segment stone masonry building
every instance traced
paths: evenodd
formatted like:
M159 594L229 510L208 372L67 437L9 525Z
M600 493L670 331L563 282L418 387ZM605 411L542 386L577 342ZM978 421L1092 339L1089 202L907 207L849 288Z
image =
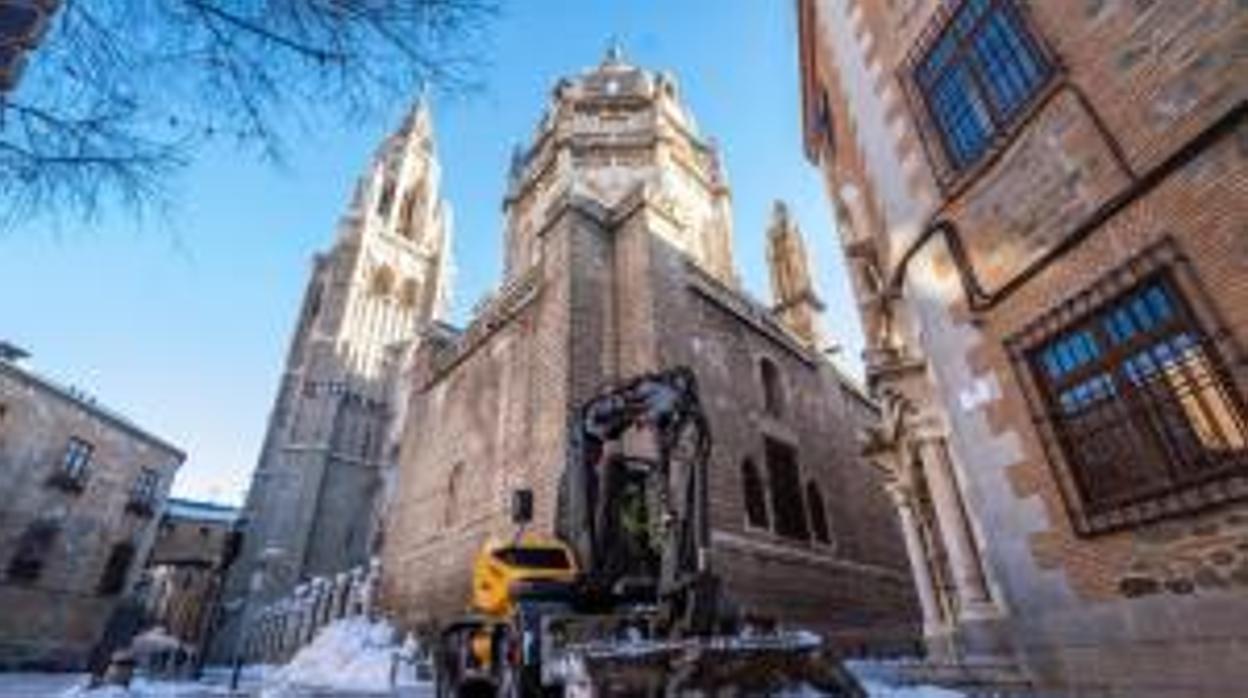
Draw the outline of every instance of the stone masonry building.
M239 508L233 506L171 497L161 517L158 533L145 568L145 601L149 622L164 629L166 634L178 640L188 652L198 654L211 630L225 571L237 553Z
M699 135L673 77L633 67L614 51L597 67L558 82L530 147L516 151L505 203L504 277L498 291L463 331L439 323L428 327L414 356L407 383L411 393L383 550L384 604L409 628L446 620L466 610L471 560L486 537L514 534L508 513L509 492L522 487L534 490L536 529L551 533L572 410L616 380L683 364L695 372L714 441L709 472L713 566L724 579L727 593L746 615L819 628L852 645L917 637L917 613L901 538L880 481L859 455L858 434L878 419L875 406L823 356L817 333L817 308L800 236L784 207L779 205L768 236L776 309L765 307L742 292L733 263L730 192L716 149Z
M376 543L378 508L393 455L391 430L401 406L391 394L408 345L422 326L441 315L448 301L450 212L439 196L439 172L429 111L422 99L395 133L380 146L369 173L361 178L332 250L315 257L261 453L242 514L244 537L241 553L228 578L217 650L230 653L240 624L246 622L247 609L289 593L299 583L317 575L332 575L367 562Z
M1246 123L1248 7L1233 0L1138 2L1127 0L798 0L805 153L824 170L867 335L868 384L885 413L867 451L887 476L908 546L931 656L967 664L1008 661L1036 684L1081 695L1166 696L1240 696L1248 673L1248 458L1248 127Z
M152 545L168 489L185 456L180 449L144 430L79 391L60 386L18 363L24 353L0 342L0 477L4 495L0 503L0 669L31 668L67 670L82 669L119 601L132 588Z

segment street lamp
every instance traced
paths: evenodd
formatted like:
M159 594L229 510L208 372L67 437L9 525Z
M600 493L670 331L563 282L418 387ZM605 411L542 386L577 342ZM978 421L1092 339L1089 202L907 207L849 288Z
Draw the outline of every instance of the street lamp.
M249 580L248 591L240 616L239 635L235 643L234 659L230 685L231 691L237 691L243 664L243 651L248 642L249 628L255 600L261 596L265 586L268 567L273 564L284 556L284 550L276 546L269 546L264 548L258 556L256 566Z

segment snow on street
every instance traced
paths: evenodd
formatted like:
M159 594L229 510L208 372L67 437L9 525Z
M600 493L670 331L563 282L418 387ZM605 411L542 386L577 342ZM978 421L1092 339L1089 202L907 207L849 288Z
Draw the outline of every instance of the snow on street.
M248 666L239 691L229 691L230 672L226 667L211 667L200 682L136 679L128 689L110 685L88 690L86 674L0 673L0 698L431 698L435 693L427 668L418 672L414 645L397 645L395 630L384 621L373 622L358 617L337 621L324 627L311 643L301 649L284 667ZM895 687L887 684L887 664L857 661L846 664L858 677L871 698L964 698L961 692L930 686ZM776 694L789 698L819 698L825 694L805 684ZM396 655L408 659L399 663L394 679L397 686L391 687Z

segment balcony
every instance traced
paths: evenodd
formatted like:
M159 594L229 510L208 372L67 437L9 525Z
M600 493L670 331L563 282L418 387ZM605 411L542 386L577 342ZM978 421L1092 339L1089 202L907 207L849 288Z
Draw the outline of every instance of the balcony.
M74 474L59 468L49 476L45 482L46 485L72 494L81 494L85 489L87 477L85 473Z

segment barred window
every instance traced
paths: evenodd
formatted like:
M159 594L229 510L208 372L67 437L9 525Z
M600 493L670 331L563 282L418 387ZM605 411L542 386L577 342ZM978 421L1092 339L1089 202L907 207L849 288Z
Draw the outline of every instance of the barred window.
M1029 352L1026 358L1039 387L1084 511L1091 516L1211 486L1248 473L1248 433L1243 398L1234 385L1217 350L1196 323L1191 310L1170 276L1164 272L1143 279L1128 291L1107 302ZM1200 500L1181 497L1180 509L1200 506Z
M151 468L143 468L134 483L131 492L131 501L138 503L149 505L153 504L156 498L156 491L160 481L160 476L158 472Z
M987 150L994 136L1009 127L1053 73L1052 66L1024 21L1014 0L964 0L955 10L940 19L928 39L918 46L912 64L912 76L952 170L960 171L975 163Z

